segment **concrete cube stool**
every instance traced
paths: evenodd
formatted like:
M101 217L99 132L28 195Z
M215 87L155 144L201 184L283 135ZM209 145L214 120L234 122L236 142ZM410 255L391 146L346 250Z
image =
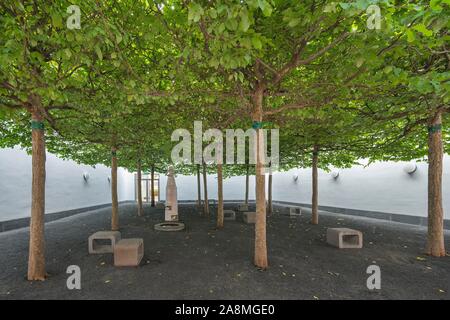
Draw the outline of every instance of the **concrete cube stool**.
M333 246L340 248L362 248L363 242L363 236L360 231L347 228L327 228L327 243Z
M97 254L112 253L114 252L114 248L117 242L121 240L121 233L118 231L99 231L89 236L88 241L88 249L90 254ZM101 244L98 242L105 242L105 240L110 242L110 244Z
M236 218L236 216L235 211L231 210L224 210L224 220L235 220Z
M238 211L243 212L245 212L249 210L249 206L246 204L239 204L238 207Z
M116 245L114 249L114 266L138 266L143 258L144 250L144 246L143 239L139 238L131 238L129 239L124 239L119 241Z
M301 215L301 208L299 207L291 207L289 208L290 212L290 214L289 212L290 217L297 217Z
M244 212L243 215L243 219L245 223L250 224L255 224L256 220L256 212Z

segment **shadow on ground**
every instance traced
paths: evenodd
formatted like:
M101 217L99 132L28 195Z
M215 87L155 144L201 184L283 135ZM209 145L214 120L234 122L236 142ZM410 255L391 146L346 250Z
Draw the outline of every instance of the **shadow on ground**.
M144 239L145 255L140 268L115 268L111 254L88 255L87 237L96 231L109 229L111 209L107 208L87 212L46 224L46 243L48 280L44 282L29 282L25 280L28 254L28 228L0 233L0 299L450 299L450 257L432 258L422 254L426 238L426 228L365 218L360 218L322 212L319 226L309 225L310 215L307 211L299 218L290 218L284 215L288 209L275 206L275 214L268 218L267 234L270 269L261 272L252 265L254 226L244 224L238 214L237 221L226 221L224 230L215 230L214 215L211 219L201 218L194 205L180 205L180 218L187 226L186 230L179 232L161 232L153 230L153 224L163 221L163 210L145 206L145 217L137 217L135 204L122 204L120 208L122 238L139 237ZM328 246L325 239L327 227L352 227L364 233L364 248L360 250L341 250ZM381 269L381 290L371 291L366 288L367 266L377 264ZM66 268L70 265L78 265L81 269L81 290L68 290L66 286ZM447 231L446 236L447 247L450 235Z

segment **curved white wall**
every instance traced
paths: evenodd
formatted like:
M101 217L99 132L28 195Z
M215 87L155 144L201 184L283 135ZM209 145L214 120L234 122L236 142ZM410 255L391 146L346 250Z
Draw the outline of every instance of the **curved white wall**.
M107 203L111 203L110 185L107 178L110 174L110 168L99 164L94 168L90 166L76 164L75 162L62 160L51 154L47 153L46 166L46 213L56 212ZM18 148L0 150L0 221L22 218L30 216L31 196L31 157L24 151ZM118 187L119 201L128 200L134 200L134 175L119 167L118 174ZM83 172L88 172L90 177L86 182L83 178Z
M342 170L338 179L333 179L330 173L319 171L319 205L420 216L427 216L427 163L418 163L418 170L410 176L403 171L404 163L379 162L365 168L360 166ZM110 169L100 164L95 169L91 166L79 165L72 161L65 161L47 153L46 212L50 213L111 202L110 187L107 178L110 174ZM22 149L0 149L0 221L30 216L31 184L31 158ZM273 179L273 199L283 201L311 203L311 169L296 169L288 172L275 173ZM178 190L179 200L197 200L197 177L178 175L176 179ZM245 177L240 176L224 180L224 198L232 200L244 199L245 189ZM119 200L134 200L134 175L123 169L119 169ZM446 156L444 162L443 194L445 215L446 219L450 219L450 157ZM217 180L215 175L209 175L208 180L208 194L211 199L217 199ZM165 199L166 176L161 175L161 200ZM255 199L254 177L250 177L250 199ZM86 183L83 179L83 172L89 172L90 178ZM297 182L293 180L294 173L299 175Z
M319 205L372 211L376 211L419 216L427 216L427 164L418 162L416 172L410 175L403 170L406 162L378 162L367 167L355 166L349 169L340 170L340 174L337 179L333 179L330 173L319 170ZM305 203L311 203L311 169L295 169L287 172L275 173L273 177L273 200ZM245 177L235 177L224 180L224 198L235 200L243 199L245 191ZM179 200L185 200L197 199L196 177L178 176L177 181ZM445 215L446 219L450 219L450 157L446 156L444 160L443 194ZM208 194L211 199L217 199L217 178L212 174L208 179ZM161 199L165 199L165 177L161 175ZM250 199L254 199L254 177L250 177ZM296 183L293 179L294 173L299 175Z

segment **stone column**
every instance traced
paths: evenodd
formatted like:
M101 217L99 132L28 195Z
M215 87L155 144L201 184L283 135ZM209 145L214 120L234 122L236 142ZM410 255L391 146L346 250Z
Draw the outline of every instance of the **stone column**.
M170 166L168 172L168 176L166 188L166 196L165 217L165 221L178 221L178 212L177 193L177 189L174 176L174 171L172 166Z

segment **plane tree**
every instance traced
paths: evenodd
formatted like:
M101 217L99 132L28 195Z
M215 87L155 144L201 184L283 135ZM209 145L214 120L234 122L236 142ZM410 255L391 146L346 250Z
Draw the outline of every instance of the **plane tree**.
M405 3L400 10L394 11L392 20L397 31L396 40L391 49L384 56L384 67L373 71L364 81L364 86L352 96L358 102L345 108L370 120L366 130L378 138L366 154L372 161L381 160L399 160L426 159L428 163L428 235L426 253L435 256L445 256L443 227L442 184L443 154L448 151L449 137L444 125L449 121L449 108L448 104L450 97L449 67L450 63L448 41L448 29L450 5L447 1L420 1L416 3ZM383 86L378 85L384 82Z
M85 20L81 29L70 29L66 26L67 8L64 3L32 2L13 1L0 3L0 31L2 35L0 42L1 49L0 54L0 101L3 132L2 144L16 144L31 147L32 161L32 197L30 229L30 243L28 273L28 280L44 280L46 276L45 267L44 230L45 196L45 168L46 136L53 136L53 129L56 125L55 114L64 112L77 106L69 107L68 103L76 100L88 83L83 75L89 68L94 68L100 56L112 48L117 34L106 34L104 27L110 24L96 14L96 6L92 3L81 4L82 11L90 18ZM14 126L22 128L22 133L13 137L8 136Z

